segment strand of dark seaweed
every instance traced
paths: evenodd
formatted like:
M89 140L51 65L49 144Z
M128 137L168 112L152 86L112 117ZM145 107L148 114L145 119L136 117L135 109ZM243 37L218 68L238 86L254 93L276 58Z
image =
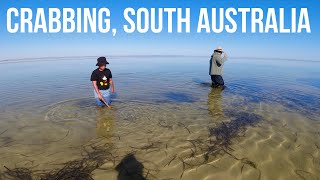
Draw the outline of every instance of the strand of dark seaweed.
M194 156L196 152L203 154L204 161L197 164L193 164L187 163L180 157L179 158L183 165L183 171L180 177L181 179L188 164L191 167L198 166L198 167L207 163L210 157L216 158L217 156L221 156L225 154L229 155L235 159L241 161L245 165L248 165L253 168L259 170L259 175L258 179L262 178L261 177L261 171L257 167L255 163L251 161L247 158L237 158L230 153L234 150L230 146L232 143L232 139L238 137L242 137L248 126L254 126L263 119L262 117L256 114L251 114L244 112L227 112L232 121L227 122L223 122L215 127L208 127L209 133L209 140L200 139L188 140L192 145L193 149L191 149L192 153L191 156ZM242 173L244 165L240 168Z
M77 160L75 160L64 163L62 168L49 171L32 171L31 169L23 168L18 168L10 169L6 167L6 171L1 175L8 179L9 178L19 180L31 180L35 179L46 180L79 180L77 179L86 180L93 180L91 174L94 170L98 168L106 162L109 161L114 163L116 157L112 155L110 151L110 147L105 144L101 146L88 145L90 146L83 147L84 157ZM90 147L91 151L87 149Z

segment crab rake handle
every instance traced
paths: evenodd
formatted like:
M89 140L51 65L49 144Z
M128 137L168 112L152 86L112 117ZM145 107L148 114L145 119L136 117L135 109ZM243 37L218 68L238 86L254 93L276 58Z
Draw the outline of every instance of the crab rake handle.
M110 109L111 109L111 107L103 98L99 100L103 101L104 104Z

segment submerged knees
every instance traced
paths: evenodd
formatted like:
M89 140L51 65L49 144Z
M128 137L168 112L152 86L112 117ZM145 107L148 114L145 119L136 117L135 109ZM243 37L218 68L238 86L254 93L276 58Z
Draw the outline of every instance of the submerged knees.
M211 75L212 85L212 87L220 87L224 86L224 81L221 75Z

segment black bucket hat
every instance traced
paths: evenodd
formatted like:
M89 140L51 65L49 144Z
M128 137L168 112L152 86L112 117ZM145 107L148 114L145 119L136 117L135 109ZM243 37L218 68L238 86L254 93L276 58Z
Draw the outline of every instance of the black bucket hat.
M97 59L97 63L96 66L99 66L109 64L106 59L106 57L100 57Z

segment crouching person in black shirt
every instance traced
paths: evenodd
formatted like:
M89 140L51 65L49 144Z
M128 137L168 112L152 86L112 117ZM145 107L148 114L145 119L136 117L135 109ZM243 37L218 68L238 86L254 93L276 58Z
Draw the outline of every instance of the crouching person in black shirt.
M91 76L91 80L94 88L94 95L96 99L96 104L99 106L103 106L105 105L109 108L111 108L110 104L111 102L111 97L110 86L112 90L112 93L114 93L114 83L112 79L112 75L111 71L105 66L110 63L108 63L105 57L98 57L96 66L98 66L98 68L93 71Z

